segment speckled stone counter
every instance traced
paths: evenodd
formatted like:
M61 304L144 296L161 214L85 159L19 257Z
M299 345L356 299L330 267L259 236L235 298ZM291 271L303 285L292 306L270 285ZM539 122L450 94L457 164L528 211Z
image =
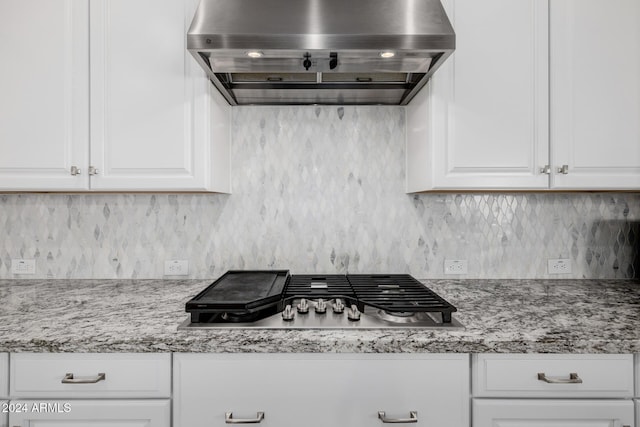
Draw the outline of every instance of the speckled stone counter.
M402 330L200 330L178 331L176 326L187 317L183 304L207 285L209 281L183 280L70 280L28 281L0 280L0 352L368 352L454 352L477 353L489 352L616 353L640 353L640 282L588 280L480 280L464 281L430 280L425 283L457 307L456 318L465 325L465 329L456 331L408 329Z

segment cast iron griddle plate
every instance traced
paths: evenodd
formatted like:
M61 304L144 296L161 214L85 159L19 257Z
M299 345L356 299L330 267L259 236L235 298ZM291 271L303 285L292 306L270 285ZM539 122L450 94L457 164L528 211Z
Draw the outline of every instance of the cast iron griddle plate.
M263 309L279 302L282 297L282 293L289 278L289 270L261 271L231 271L226 273L188 302L186 306L186 312L220 312L249 313Z

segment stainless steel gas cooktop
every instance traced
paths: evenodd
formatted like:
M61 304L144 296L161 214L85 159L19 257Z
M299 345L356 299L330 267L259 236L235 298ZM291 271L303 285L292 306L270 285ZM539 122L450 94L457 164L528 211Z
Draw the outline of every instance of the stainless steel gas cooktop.
M374 275L290 275L287 270L269 271L229 271L185 304L190 317L177 328L181 330L208 328L222 329L235 328L284 329L353 329L410 328L459 329L463 327L452 315L456 308L434 292L411 276L406 274Z

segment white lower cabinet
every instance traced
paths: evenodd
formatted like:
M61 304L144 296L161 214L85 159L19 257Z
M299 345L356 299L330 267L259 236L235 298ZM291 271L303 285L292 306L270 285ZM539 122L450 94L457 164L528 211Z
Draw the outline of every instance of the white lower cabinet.
M8 419L7 413L8 412L4 410L8 402L1 399L3 397L8 396L8 354L4 353L0 353L0 416L0 427L6 427Z
M12 353L10 357L9 406L9 427L57 427L61 426L112 427L169 427L171 418L171 354L138 354L116 353L112 354L78 353L36 354Z
M576 355L563 354L483 354L474 356L473 389L473 397L532 397L547 398L551 397L564 398L632 398L634 393L633 374L633 355L627 354L612 355L608 354Z
M636 414L636 426L640 426L640 354L635 354L635 392L636 400L635 398Z
M169 398L171 394L171 354L128 354L124 353L110 354L77 353L71 354L60 353L56 354L23 354L11 354L10 397L32 399L39 398L113 398L117 399L132 398Z
M223 426L230 422L254 422L266 427L327 427L340 426L359 427L381 425L385 422L412 422L416 426L440 426L461 427L469 425L469 382L468 355L446 354L395 355L391 354L271 354L249 355L175 354L174 359L174 427L208 427Z
M633 402L629 400L562 400L558 399L548 400L533 399L529 400L519 399L515 400L499 399L474 399L473 408L473 427L523 427L527 426L546 427L564 426L569 427L618 427L634 425L634 411Z
M527 426L546 427L566 426L613 427L634 426L633 379L633 356L628 354L615 355L523 354L479 354L472 357L472 373L473 407L472 411L473 427L523 427Z
M8 396L8 354L4 353L0 353L0 398Z
M113 400L103 401L97 400L67 401L12 401L13 410L9 415L9 426L14 427L55 427L66 426L89 427L170 427L170 400ZM20 405L24 409L19 411Z

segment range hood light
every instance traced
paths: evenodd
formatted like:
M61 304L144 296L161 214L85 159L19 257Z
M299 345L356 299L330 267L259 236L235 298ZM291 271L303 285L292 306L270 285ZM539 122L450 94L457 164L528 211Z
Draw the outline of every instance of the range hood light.
M246 52L246 55L251 58L259 58L263 56L263 53L259 51L250 51Z
M395 52L391 51L384 51L379 54L381 58L385 58L385 59L394 57L395 56Z

